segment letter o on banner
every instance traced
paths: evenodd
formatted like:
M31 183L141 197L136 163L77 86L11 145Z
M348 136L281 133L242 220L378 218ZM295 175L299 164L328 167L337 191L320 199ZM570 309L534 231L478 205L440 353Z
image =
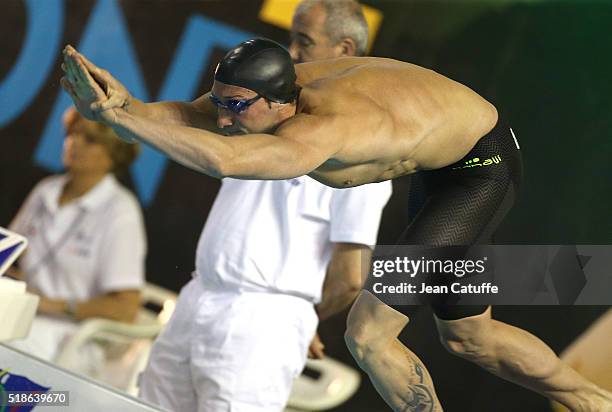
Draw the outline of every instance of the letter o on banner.
M49 74L60 53L60 44L64 23L64 0L27 0L27 19L25 40L20 53L14 65L0 85L0 128L12 121L26 109L46 81Z

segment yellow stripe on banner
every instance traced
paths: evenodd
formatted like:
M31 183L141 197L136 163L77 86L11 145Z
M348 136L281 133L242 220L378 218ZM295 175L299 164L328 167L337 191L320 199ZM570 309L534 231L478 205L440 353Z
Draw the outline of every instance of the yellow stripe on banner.
M301 0L264 0L263 4L260 10L259 16L260 20L287 30L291 29L292 17L296 7ZM383 19L383 13L379 10L367 5L363 5L363 10L369 29L369 50L375 39Z
M4 375L9 373L9 369L5 369L7 370L0 370L0 377L1 379L3 375L4 377Z

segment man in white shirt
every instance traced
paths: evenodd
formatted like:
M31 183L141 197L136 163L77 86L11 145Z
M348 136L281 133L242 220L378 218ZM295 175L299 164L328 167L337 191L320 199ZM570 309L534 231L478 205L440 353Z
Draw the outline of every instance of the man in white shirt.
M302 371L310 347L310 356L321 357L323 345L314 336L319 319L324 319L345 308L353 301L362 286L361 267L363 257L369 258L371 245L375 244L382 210L391 194L391 184L387 182L366 185L348 189L333 189L303 175L295 179L276 181L250 181L225 178L199 240L194 278L181 292L173 318L154 346L149 364L141 380L141 397L171 410L219 412L226 411L282 411L287 400L293 379ZM321 30L312 36L319 42L314 54L306 54L303 19L295 19L291 49L294 60L340 56L366 52L367 26L359 8L350 23L358 35L341 38L339 44ZM313 24L323 10L315 8ZM308 24L311 33L318 27Z

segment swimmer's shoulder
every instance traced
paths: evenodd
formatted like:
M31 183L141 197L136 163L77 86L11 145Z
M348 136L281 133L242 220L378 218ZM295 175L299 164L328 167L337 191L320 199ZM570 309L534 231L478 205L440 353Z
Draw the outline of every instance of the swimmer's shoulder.
M295 67L298 83L305 85L311 82L327 78L338 76L359 68L363 68L374 69L384 67L407 64L390 58L368 57L341 57L337 58L296 64Z
M331 117L338 115L348 110L344 110L348 104L354 105L358 104L359 96L353 96L354 92L350 88L346 88L336 82L330 82L323 79L311 82L307 85L302 87L298 101L297 113L307 115L312 118L326 119L327 120Z

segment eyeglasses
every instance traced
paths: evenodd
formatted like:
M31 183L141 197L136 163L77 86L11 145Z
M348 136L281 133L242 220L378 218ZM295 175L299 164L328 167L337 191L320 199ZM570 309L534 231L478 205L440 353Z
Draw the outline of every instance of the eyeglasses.
M209 99L216 107L231 111L236 114L240 114L247 110L249 107L262 97L260 94L250 99L229 99L224 102L222 101L216 96L211 93L209 96Z

